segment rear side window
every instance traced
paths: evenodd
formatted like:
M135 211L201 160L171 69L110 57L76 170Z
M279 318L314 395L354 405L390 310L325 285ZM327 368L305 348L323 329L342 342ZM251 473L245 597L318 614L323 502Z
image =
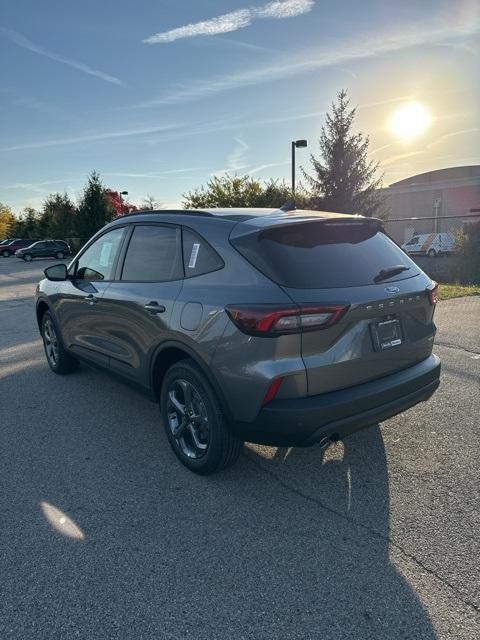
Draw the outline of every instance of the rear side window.
M184 277L181 263L180 230L175 227L156 225L136 225L129 243L122 271L122 280L139 281L153 281L158 282L175 280Z
M188 229L183 228L183 256L185 277L197 276L223 268L224 262L212 247L200 236Z
M251 234L232 239L232 243L239 252L257 268L275 282L283 286L295 288L324 288L349 287L373 284L375 276L382 270L394 266L405 265L408 269L383 281L388 282L407 278L420 273L415 264L386 234L379 230L376 223L318 222L292 224L263 230L256 234Z

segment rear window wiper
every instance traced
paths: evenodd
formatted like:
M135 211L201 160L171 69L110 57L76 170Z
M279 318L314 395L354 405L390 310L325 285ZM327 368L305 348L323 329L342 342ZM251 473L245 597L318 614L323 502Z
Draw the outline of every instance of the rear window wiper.
M410 269L410 267L403 265L395 265L381 270L374 278L374 282L377 283L396 275L402 272Z

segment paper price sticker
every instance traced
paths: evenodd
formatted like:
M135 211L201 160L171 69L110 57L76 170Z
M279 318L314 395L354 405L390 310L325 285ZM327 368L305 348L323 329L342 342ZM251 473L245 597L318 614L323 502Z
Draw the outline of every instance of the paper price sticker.
M192 249L188 266L191 269L195 268L198 255L199 251L200 245L199 243L194 243L192 247Z

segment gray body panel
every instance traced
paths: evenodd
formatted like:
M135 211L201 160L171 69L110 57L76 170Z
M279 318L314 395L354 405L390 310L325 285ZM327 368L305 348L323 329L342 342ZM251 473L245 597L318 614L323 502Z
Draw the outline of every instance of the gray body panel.
M431 354L434 334L433 313L426 290L431 281L424 273L394 281L398 291L387 293L388 282L366 286L331 289L292 289L279 286L250 264L230 243L231 235L254 232L268 225L295 224L295 215L263 210L250 217L248 210L235 210L225 216L182 212L127 216L108 225L106 229L121 225L131 226L142 222L174 224L195 231L208 241L225 263L225 267L209 273L168 282L126 282L119 279L119 267L112 282L40 281L37 294L37 304L44 303L51 309L59 325L66 348L147 388L151 385L152 371L157 355L165 344L183 348L201 364L221 396L232 419L244 423L254 422L258 415L266 392L273 379L284 378L276 396L278 400L297 399L355 386L407 368L427 358ZM242 333L228 317L224 307L233 304L293 304L344 303L350 308L338 323L327 329L274 337L259 337ZM374 351L369 326L390 314L400 318L405 339L402 345L384 352ZM144 309L151 302L157 302L166 309L157 315ZM320 218L324 215L341 215L301 212L296 219ZM98 301L92 304L84 299L91 293ZM105 229L91 240L90 245Z

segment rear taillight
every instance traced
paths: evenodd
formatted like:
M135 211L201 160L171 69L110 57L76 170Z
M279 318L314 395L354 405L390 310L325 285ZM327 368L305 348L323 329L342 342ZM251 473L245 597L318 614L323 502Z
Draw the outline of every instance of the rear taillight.
M427 288L430 304L433 306L437 304L438 300L438 285L439 284L434 281L432 281L432 282Z
M299 306L294 304L290 305L274 305L262 304L254 305L240 304L238 305L228 305L225 310L233 322L241 331L249 335L271 336L309 331L330 327L338 321L348 309L348 305L310 305Z

